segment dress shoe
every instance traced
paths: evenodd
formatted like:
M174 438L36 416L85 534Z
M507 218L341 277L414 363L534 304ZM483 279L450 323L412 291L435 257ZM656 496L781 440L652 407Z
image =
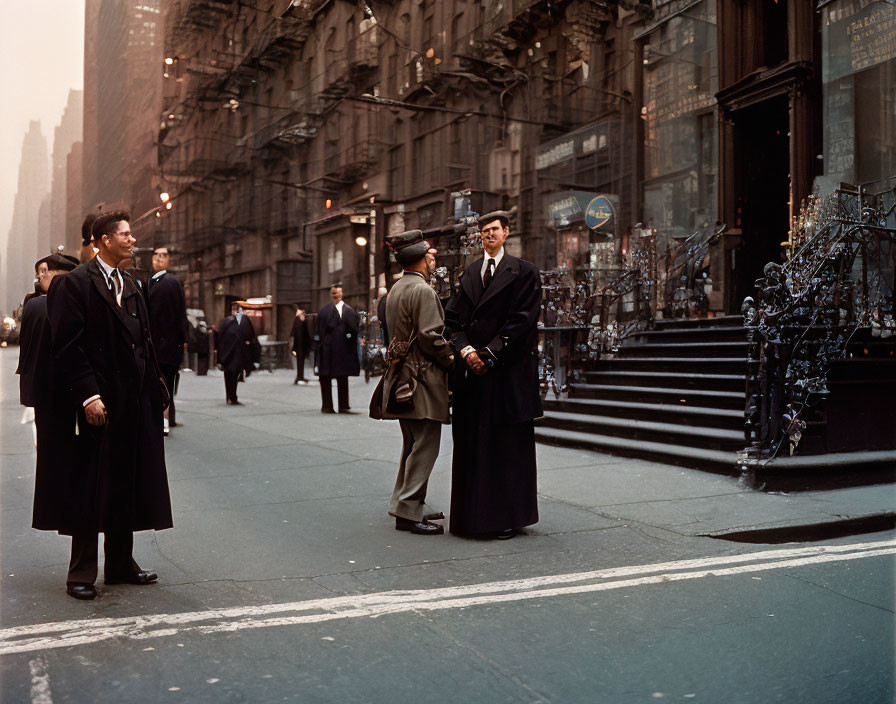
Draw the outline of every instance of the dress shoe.
M445 517L443 512L438 512L429 514L423 516L423 522L426 522L434 520L443 520Z
M493 537L498 540L507 540L512 538L517 535L517 530L512 528L511 528L498 533Z
M104 583L108 585L119 584L145 585L154 582L158 579L157 573L149 571L140 571L120 578L112 578L106 577Z
M227 405L244 405L236 399L228 399L227 403L229 404Z
M323 408L325 409L321 409L321 413L328 414L334 414L337 412L333 409L329 409Z
M83 600L92 600L97 596L97 592L95 586L91 584L92 585L67 585L67 594L76 599Z
M444 533L444 527L440 525L432 524L424 522L418 522L408 519L396 517L396 530L408 531L415 534L422 535L440 535Z

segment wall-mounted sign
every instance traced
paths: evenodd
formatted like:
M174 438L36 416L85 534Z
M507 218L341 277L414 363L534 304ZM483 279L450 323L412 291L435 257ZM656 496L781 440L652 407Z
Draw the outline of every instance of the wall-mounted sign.
M592 230L596 230L602 227L611 221L615 214L615 209L612 203L608 197L604 195L599 195L592 199L585 210L585 223L588 228Z
M558 138L547 142L538 147L535 157L535 166L536 170L544 169L564 162L575 157L594 153L607 147L611 128L616 126L610 120L606 120L600 124L580 129Z

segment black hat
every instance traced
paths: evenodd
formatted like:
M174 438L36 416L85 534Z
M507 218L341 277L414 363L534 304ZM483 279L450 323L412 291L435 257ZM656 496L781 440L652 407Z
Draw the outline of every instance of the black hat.
M387 244L394 254L396 260L400 265L404 266L412 264L424 257L430 248L430 244L423 238L423 234L421 230L411 230L387 238Z
M70 271L76 268L79 264L79 260L71 256L58 253L54 253L39 260L35 263L35 270L37 270L42 263L46 263L50 271Z
M479 217L477 221L480 229L489 223L495 220L500 220L502 227L508 227L510 217L507 211L502 210L498 210L486 214Z

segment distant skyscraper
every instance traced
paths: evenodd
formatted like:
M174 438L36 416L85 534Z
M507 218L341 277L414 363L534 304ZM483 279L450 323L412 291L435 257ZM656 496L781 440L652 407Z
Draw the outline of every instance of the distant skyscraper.
M68 157L74 143L82 139L83 91L70 89L67 103L59 123L55 128L52 155L52 173L50 209L50 221L46 231L42 231L39 240L39 247L43 250L53 249L61 244L66 244L67 253L76 255L77 249L73 253L67 243L68 238L66 217L67 201L67 167Z
M49 190L49 164L47 144L38 121L31 121L28 131L24 137L11 227L6 240L6 255L3 260L0 308L7 312L16 307L33 287L32 283L34 276L33 266L38 257L39 245L39 222L41 205Z

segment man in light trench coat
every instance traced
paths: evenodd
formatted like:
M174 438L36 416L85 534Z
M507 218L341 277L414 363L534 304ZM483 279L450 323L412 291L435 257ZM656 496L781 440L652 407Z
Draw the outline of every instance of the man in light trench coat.
M444 336L444 311L436 293L428 284L435 267L435 251L423 238L421 231L415 230L391 237L389 244L404 272L402 278L396 282L387 298L386 317L391 339L398 341L414 340L405 363L418 383L413 395L413 409L396 413L383 412L383 418L399 418L403 441L399 470L388 513L396 518L396 529L423 535L435 535L444 533L443 526L428 521L444 517L441 513L424 515L425 500L429 478L439 451L442 425L449 422L449 397L447 377L454 361L453 349Z

